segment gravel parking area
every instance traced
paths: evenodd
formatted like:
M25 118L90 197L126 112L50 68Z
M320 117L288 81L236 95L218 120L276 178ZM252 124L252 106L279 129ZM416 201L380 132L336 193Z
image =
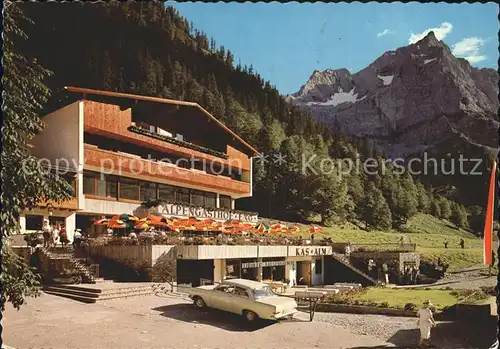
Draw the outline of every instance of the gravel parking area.
M302 321L308 317L300 313L296 320L277 323L262 323L252 326L245 324L239 316L212 310L196 310L189 302L170 297L147 296L104 301L94 304L85 304L55 296L45 294L36 299L32 299L18 312L8 305L2 321L4 342L16 348L171 348L179 349L212 348L224 349L230 348L344 348L386 346L385 342L372 336L358 335L352 331L321 321Z
M298 313L294 320L277 323L264 322L249 326L238 316L210 309L202 310L194 309L190 301L168 296L148 296L102 301L96 304L84 304L72 300L44 294L40 298L32 299L19 312L8 306L2 322L4 326L3 341L14 348L172 348L180 349L211 348L223 349L228 348L353 348L415 347L419 335L415 318L329 313L316 313L314 321L309 323L307 313ZM460 324L442 321L432 332L433 342L438 348L468 348L489 347L496 335L496 323L493 317L473 324L468 322Z

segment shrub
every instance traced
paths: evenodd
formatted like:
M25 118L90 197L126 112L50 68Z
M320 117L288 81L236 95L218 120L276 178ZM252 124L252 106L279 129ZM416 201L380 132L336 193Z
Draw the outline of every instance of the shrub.
M26 234L25 233L24 240L28 246L35 247L36 247L37 244L42 244L43 242L43 237L41 233L39 232L34 232Z
M404 310L409 311L414 311L417 307L417 305L413 303L406 303L404 306Z
M389 308L389 303L384 301L385 302L380 303L380 304L379 306L383 308Z

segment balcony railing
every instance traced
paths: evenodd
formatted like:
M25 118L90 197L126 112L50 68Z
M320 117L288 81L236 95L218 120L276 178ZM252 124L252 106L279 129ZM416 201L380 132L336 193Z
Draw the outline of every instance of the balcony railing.
M135 126L129 126L128 129L131 132L137 133L143 135L161 140L167 142L180 146L194 150L198 151L225 159L228 159L228 155L224 153L188 142L177 139L176 138L158 134L143 128Z

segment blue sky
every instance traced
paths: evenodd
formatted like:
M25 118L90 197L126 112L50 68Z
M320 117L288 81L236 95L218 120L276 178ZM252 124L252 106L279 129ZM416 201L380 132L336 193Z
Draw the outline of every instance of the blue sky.
M352 72L358 72L386 51L407 45L412 40L418 40L429 28L435 28L436 36L447 44L457 55L468 59L474 66L496 68L498 57L498 7L495 3L483 4L462 4L378 3L313 3L309 4L289 3L205 3L195 2L177 3L168 1L166 5L172 5L198 29L213 37L218 44L230 49L235 56L235 60L254 68L265 80L269 80L283 94L296 92L307 80L314 70L347 68Z

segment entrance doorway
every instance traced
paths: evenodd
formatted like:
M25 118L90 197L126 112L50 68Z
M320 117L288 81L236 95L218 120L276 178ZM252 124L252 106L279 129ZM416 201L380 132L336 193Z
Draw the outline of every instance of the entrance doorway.
M298 261L297 264L297 285L310 285L311 283L311 262L309 261Z
M190 284L194 287L200 286L204 280L204 282L213 281L214 277L214 260L177 260L177 280L178 284Z

